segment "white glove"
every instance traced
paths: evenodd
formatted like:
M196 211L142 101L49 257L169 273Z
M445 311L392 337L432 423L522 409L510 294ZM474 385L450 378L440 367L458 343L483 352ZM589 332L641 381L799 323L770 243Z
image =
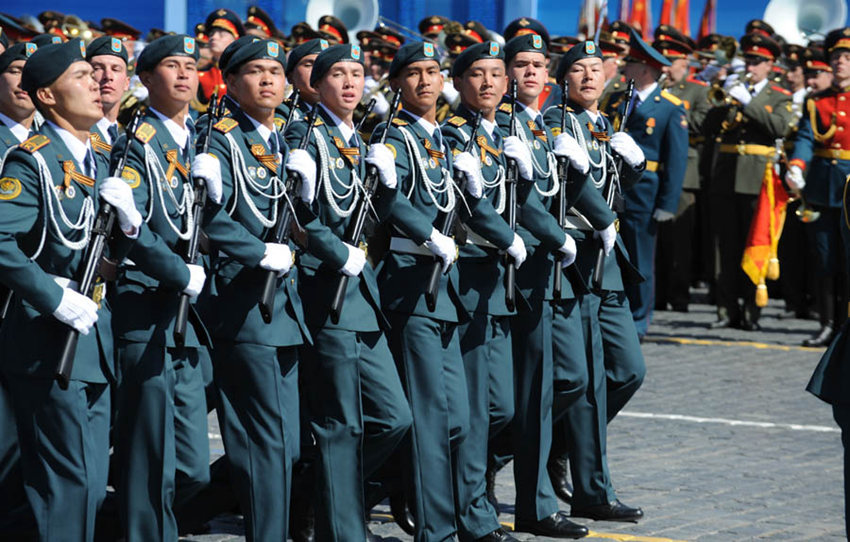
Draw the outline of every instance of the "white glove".
M97 304L89 298L67 287L63 289L62 298L59 305L53 313L53 316L60 321L72 327L82 334L87 335L98 318L97 311Z
M503 147L503 151L506 156L513 159L517 162L519 173L522 178L526 180L533 180L534 174L530 150L527 145L520 140L517 136L509 136L504 139Z
M279 276L288 273L292 265L292 254L288 245L275 243L266 243L264 257L259 261L259 266L263 269L277 272Z
M566 239L563 245L559 249L564 255L561 261L561 267L567 267L575 262L577 254L577 247L574 239L570 235L566 235Z
M454 157L453 163L453 167L465 174L467 181L466 189L470 195L479 200L483 195L483 181L480 164L479 160L469 152L463 152Z
M515 234L513 242L507 249L507 254L514 258L515 266L518 270L527 257L527 253L525 245L521 237L517 234Z
M659 208L654 211L653 215L653 219L658 222L665 222L673 220L675 218L675 214L664 210Z
M556 155L568 158L571 166L583 174L587 174L590 168L589 158L585 149L581 147L575 139L570 134L562 133L555 138L553 151Z
M602 240L603 248L605 255L608 256L615 245L617 233L614 221L609 226L602 230L598 230L594 232L594 237L598 237Z
M397 179L394 156L388 147L383 144L374 144L370 146L365 159L366 162L377 167L379 174L380 181L388 188L393 189L397 187Z
M450 237L444 235L435 229L432 229L430 237L424 244L435 256L442 260L443 266L442 270L444 274L450 267L455 260L457 255L457 250L454 240Z
M125 232L135 232L142 225L142 217L136 207L132 190L125 180L117 177L107 177L101 184L99 188L99 195L105 202L113 206L116 210L120 228Z
M366 255L364 251L347 243L344 243L348 251L348 258L341 270L342 273L349 276L356 276L361 273L366 263Z
M645 160L644 153L634 141L630 135L624 132L616 132L611 137L610 143L613 150L623 158L628 165L634 168L642 164Z
M799 192L805 187L806 183L804 178L802 169L796 165L792 165L787 170L785 178L786 182L792 190Z
M222 185L221 168L219 160L211 154L207 153L203 153L195 156L191 167L192 176L203 179L207 190L207 196L209 200L217 204L221 204L222 194Z
M202 266L193 264L186 264L190 274L188 285L182 290L192 298L196 298L202 291L206 278L206 274L204 269Z
M752 99L752 95L750 93L743 84L736 84L730 85L727 90L728 96L740 102L744 106L748 105Z
M312 204L315 194L317 166L313 159L306 150L298 149L294 149L289 152L286 163L286 169L291 172L296 173L301 177L302 181L300 197L306 204Z

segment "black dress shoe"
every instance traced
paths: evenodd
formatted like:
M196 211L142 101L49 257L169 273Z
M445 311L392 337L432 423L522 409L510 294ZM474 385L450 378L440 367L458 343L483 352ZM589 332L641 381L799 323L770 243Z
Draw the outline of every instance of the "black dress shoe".
M415 522L413 517L408 508L406 499L403 491L395 491L389 495L390 509L393 519L406 534L413 536L415 531Z
M740 323L740 329L746 331L760 331L761 327L759 323L755 321L745 320Z
M819 331L819 332L812 337L803 341L801 345L811 347L825 347L830 345L834 335L834 328L830 325L824 325Z
M637 523L644 515L642 509L630 507L625 505L618 500L615 500L610 503L579 508L573 508L570 514L574 517L582 517L600 521L611 521L632 522Z
M558 498L566 504L572 504L573 489L567 478L567 459L566 456L551 460L547 463L547 469L552 486Z
M733 326L732 321L728 318L722 318L718 320L709 324L709 329L713 329L732 328Z
M493 468L488 468L485 473L486 489L486 497L495 510L498 516L500 512L499 509L499 503L495 493L496 480L497 470Z
M557 512L539 521L525 521L518 519L516 523L515 531L556 538L565 538L576 539L586 537L589 533L588 528L570 521L564 514Z
M517 539L501 528L499 528L488 534L475 540L477 542L519 542Z

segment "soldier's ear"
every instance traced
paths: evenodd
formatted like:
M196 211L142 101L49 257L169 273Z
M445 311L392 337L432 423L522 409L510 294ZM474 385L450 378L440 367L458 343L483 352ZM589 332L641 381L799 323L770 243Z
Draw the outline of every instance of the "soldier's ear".
M459 92L460 92L461 88L461 78L457 77L452 77L452 82L455 89Z
M151 72L145 71L138 74L140 80L144 86L149 88L151 83Z
M36 97L41 104L48 106L52 106L56 104L55 95L49 87L43 87L36 90Z

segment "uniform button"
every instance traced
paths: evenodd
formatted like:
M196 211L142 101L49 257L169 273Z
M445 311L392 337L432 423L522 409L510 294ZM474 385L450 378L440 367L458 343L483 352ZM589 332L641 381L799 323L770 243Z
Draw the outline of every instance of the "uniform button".
M838 99L840 101L845 101L845 96L839 96Z
M844 111L840 111L838 112L839 116L846 116L846 112Z
M833 165L837 165L837 160L832 160L831 163Z
M844 131L844 127L843 126L839 126L837 129L837 131L842 132Z

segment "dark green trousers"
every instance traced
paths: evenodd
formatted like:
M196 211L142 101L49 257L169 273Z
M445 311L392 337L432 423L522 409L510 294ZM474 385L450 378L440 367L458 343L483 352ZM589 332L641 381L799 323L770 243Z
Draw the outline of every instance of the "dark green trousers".
M482 537L500 527L496 512L486 497L486 484L485 480L488 458L488 442L501 433L510 423L514 415L513 394L513 370L510 359L512 355L509 317L500 317L474 312L472 320L459 326L460 346L468 396L469 430L466 439L458 446L454 478L457 506L458 535L462 541L471 540Z
M412 423L411 414L385 337L382 332L356 332L339 329L311 328L314 345L303 347L302 365L307 386L309 413L319 452L317 463L316 541L358 541L366 539L364 500L364 480L371 478L402 440Z
M18 433L25 490L37 524L40 540L44 542L65 541L76 542L93 540L96 513L105 496L109 461L110 392L107 384L94 384L73 380L67 390L61 390L53 379L7 375Z
M117 487L120 513L127 541L177 540L178 530L173 508L192 497L209 482L209 443L207 431L207 409L202 368L197 349L175 349L153 344L121 341L118 346L118 360L122 377L115 398L117 406L115 452L119 476Z
M5 531L24 528L32 523L32 516L24 490L17 433L11 402L11 397L4 375L0 374L0 539Z
M234 490L245 520L246 539L250 541L269 540L285 540L287 535L293 456L293 450L297 450L297 444L289 444L286 439L297 438L299 419L298 394L298 347L277 347L217 340L213 353L214 378L218 389L218 402L217 411Z

